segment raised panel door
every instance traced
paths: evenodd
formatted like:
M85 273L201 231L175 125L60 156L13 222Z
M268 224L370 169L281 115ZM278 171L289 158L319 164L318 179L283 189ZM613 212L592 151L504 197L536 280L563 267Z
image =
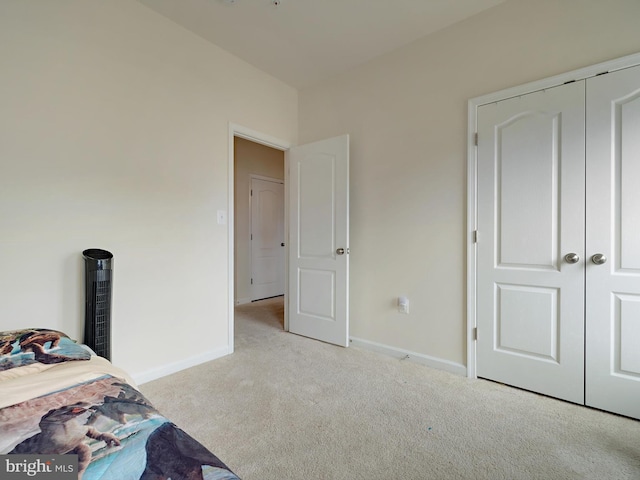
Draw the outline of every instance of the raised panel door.
M478 107L478 166L477 327L477 375L483 377L578 403L584 402L584 154L584 82L578 82ZM576 253L581 259L575 264L564 260L567 253Z
M586 404L591 406L640 419L640 67L632 67L587 80L587 168L586 191L587 225L586 248L588 259L586 263ZM592 259L600 253L607 261L596 264Z

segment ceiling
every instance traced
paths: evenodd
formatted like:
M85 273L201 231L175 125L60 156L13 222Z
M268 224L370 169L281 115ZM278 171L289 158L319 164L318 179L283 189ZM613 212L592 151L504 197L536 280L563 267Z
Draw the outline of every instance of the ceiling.
M299 89L309 86L476 14L501 3L506 0L138 0L143 4L187 29L290 85Z

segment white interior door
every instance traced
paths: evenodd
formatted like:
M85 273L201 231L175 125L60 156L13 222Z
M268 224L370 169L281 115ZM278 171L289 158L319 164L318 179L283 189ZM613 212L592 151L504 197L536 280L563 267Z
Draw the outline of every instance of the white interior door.
M584 403L584 170L584 82L578 82L478 107L478 130L477 169L478 173L477 316L477 375L483 377L578 403ZM572 253L581 260L576 263L565 260L565 256Z
M349 187L349 137L346 135L292 148L287 153L289 168L289 272L288 311L290 332L347 347L349 340Z
M586 310L586 403L591 406L640 419L640 67L634 67L587 80L587 173ZM607 261L597 264L593 262L593 255L603 254Z
M251 300L255 300L272 297L284 294L285 275L284 234L284 186L282 182L252 178L251 183L251 247L252 255Z

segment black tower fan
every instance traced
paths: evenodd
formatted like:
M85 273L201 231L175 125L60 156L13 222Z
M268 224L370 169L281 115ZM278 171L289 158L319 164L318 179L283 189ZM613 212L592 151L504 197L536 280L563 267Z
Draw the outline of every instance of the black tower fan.
M84 343L94 350L96 354L110 360L111 356L111 318L113 256L109 251L98 249L88 249L82 252L85 260L85 316Z

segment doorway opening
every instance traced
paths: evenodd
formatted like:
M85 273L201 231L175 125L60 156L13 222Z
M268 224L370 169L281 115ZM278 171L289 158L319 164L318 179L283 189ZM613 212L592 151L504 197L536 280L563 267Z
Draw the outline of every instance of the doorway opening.
M267 298L284 295L285 259L284 210L284 152L238 137L234 137L235 163L235 197L234 201L235 231L234 259L235 271L235 306Z
M349 135L343 135L292 147L287 143L230 123L228 143L229 147L228 252L228 336L229 354L234 352L235 264L235 146L237 137L286 152L284 158L284 239L285 273L284 330L290 332L345 347L349 344Z
M247 304L263 296L282 296L284 308L282 325L284 330L288 330L285 292L287 287L286 262L286 245L287 230L285 221L286 215L286 161L284 153L290 147L289 143L238 125L229 124L229 197L228 201L229 215L228 257L229 263L229 340L230 352L234 351L235 311L236 305ZM282 199L275 199L267 187L263 199L262 210L271 215L274 206L282 202L282 225L272 229L267 218L252 219L252 208L251 185L254 180L266 186L280 184L283 188ZM256 259L252 247L252 221L263 223L268 242L272 245L278 236L277 246L281 253L262 249L263 255ZM269 280L282 274L282 287L252 288L252 280L257 284L256 272L254 266L258 268L258 275L263 274L261 281ZM254 211L260 205L254 202Z

